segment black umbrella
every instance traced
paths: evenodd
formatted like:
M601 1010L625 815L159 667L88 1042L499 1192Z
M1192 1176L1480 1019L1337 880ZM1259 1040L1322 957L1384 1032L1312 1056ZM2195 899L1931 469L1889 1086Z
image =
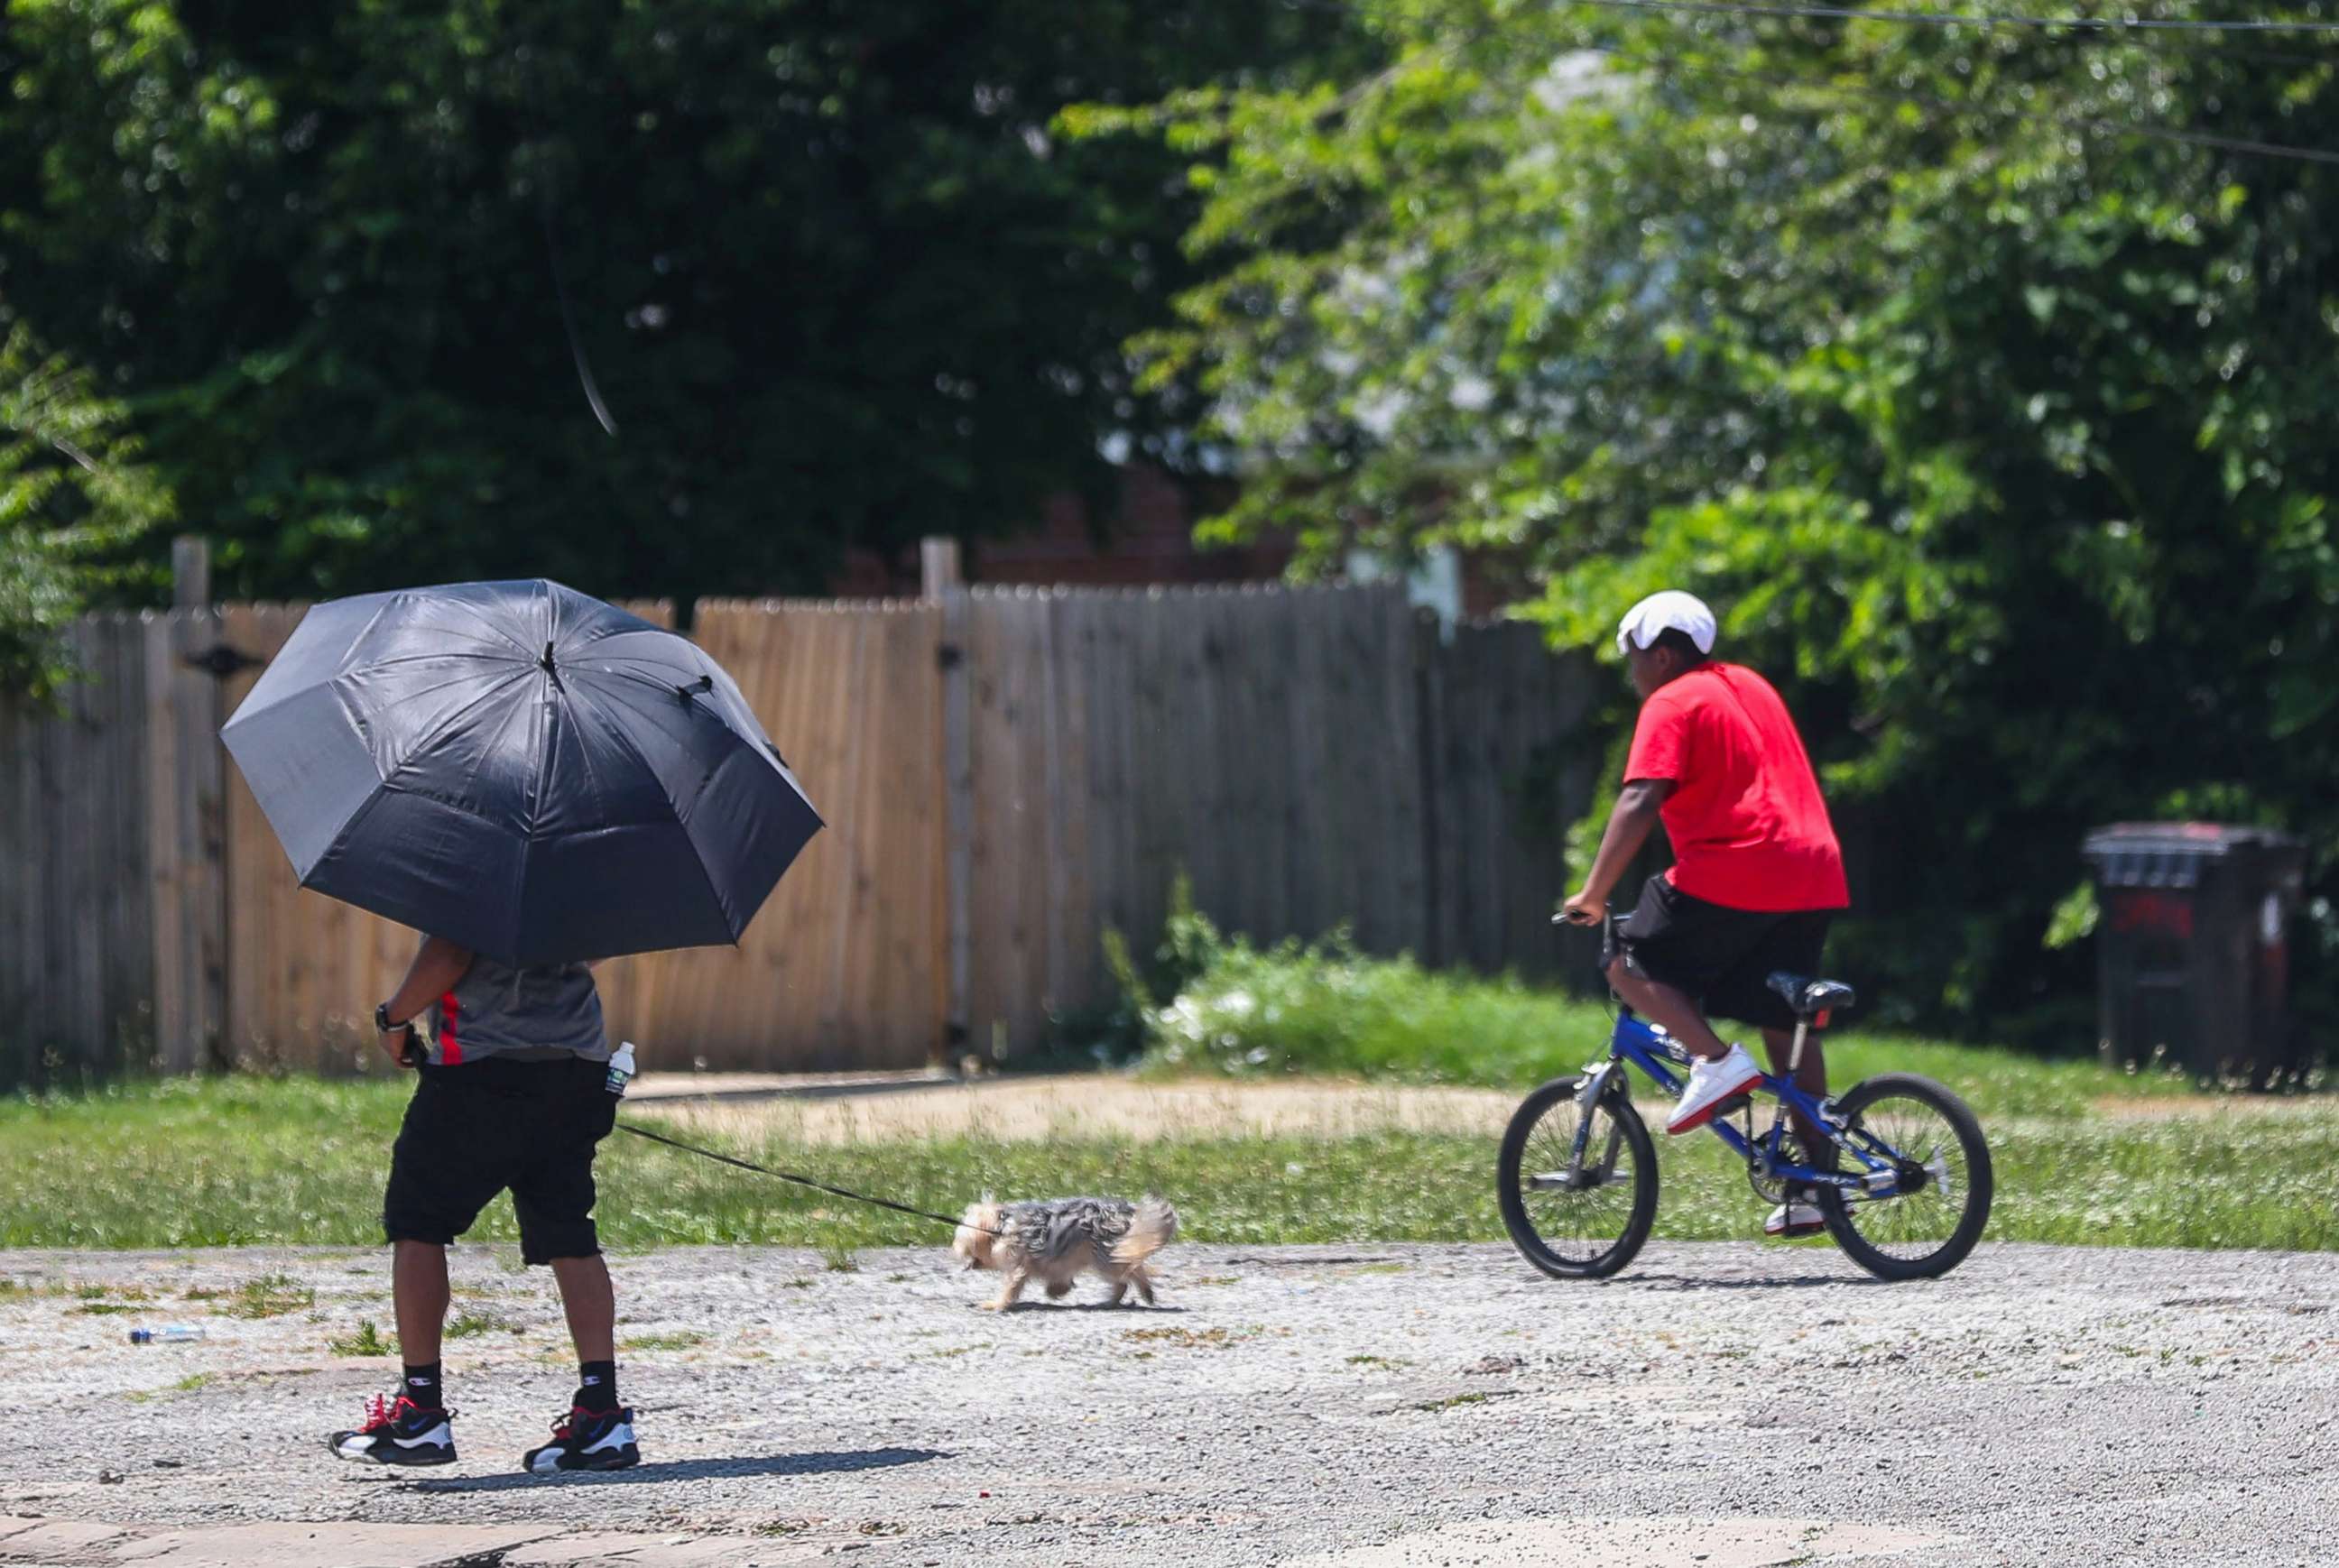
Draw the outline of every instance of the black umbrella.
M304 886L510 963L528 965L735 941L821 821L728 676L688 639L555 583L521 581L456 585L345 598L312 607L222 733Z

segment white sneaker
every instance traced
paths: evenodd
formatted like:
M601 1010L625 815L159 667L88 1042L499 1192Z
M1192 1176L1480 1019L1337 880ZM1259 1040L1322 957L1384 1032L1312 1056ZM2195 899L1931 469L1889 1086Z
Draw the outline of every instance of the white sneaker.
M1668 1133L1676 1135L1707 1124L1720 1102L1759 1086L1762 1074L1742 1046L1733 1043L1722 1058L1712 1060L1701 1059L1693 1066L1681 1100L1667 1125Z
M1767 1218L1763 1228L1767 1237L1789 1238L1811 1235L1824 1229L1824 1221L1819 1209L1812 1204L1799 1201L1777 1207Z

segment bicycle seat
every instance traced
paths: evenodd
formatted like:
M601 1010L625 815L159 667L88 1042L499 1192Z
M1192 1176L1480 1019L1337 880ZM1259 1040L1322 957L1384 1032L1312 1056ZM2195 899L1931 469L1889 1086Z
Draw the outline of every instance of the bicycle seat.
M1779 971L1769 976L1768 984L1801 1019L1823 1021L1826 1015L1836 1009L1853 1005L1857 996L1852 987L1842 982Z

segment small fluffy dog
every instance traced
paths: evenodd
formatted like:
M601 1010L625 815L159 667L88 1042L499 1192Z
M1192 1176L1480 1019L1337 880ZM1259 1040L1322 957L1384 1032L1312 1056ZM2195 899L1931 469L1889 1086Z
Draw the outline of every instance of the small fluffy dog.
M1119 1198L1071 1198L1001 1204L988 1195L967 1208L953 1238L952 1253L965 1260L968 1270L995 1268L1006 1275L998 1297L984 1305L986 1310L1003 1310L1013 1305L1027 1284L1041 1280L1050 1299L1064 1297L1082 1272L1091 1272L1111 1283L1111 1305L1119 1306L1131 1287L1148 1307L1155 1303L1148 1260L1175 1238L1179 1218L1170 1203L1152 1196L1135 1205Z

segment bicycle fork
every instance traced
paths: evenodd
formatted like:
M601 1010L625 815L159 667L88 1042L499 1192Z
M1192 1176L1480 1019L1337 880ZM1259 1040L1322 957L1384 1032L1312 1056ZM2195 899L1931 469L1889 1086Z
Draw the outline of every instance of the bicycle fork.
M1594 1111L1608 1091L1610 1078L1618 1064L1612 1059L1588 1067L1575 1098L1579 1111L1578 1124L1573 1138L1568 1163L1562 1170L1535 1176L1525 1184L1533 1190L1579 1191L1604 1185L1614 1179L1614 1169L1623 1137L1621 1121L1611 1116L1604 1149L1596 1165L1588 1172L1584 1167Z

